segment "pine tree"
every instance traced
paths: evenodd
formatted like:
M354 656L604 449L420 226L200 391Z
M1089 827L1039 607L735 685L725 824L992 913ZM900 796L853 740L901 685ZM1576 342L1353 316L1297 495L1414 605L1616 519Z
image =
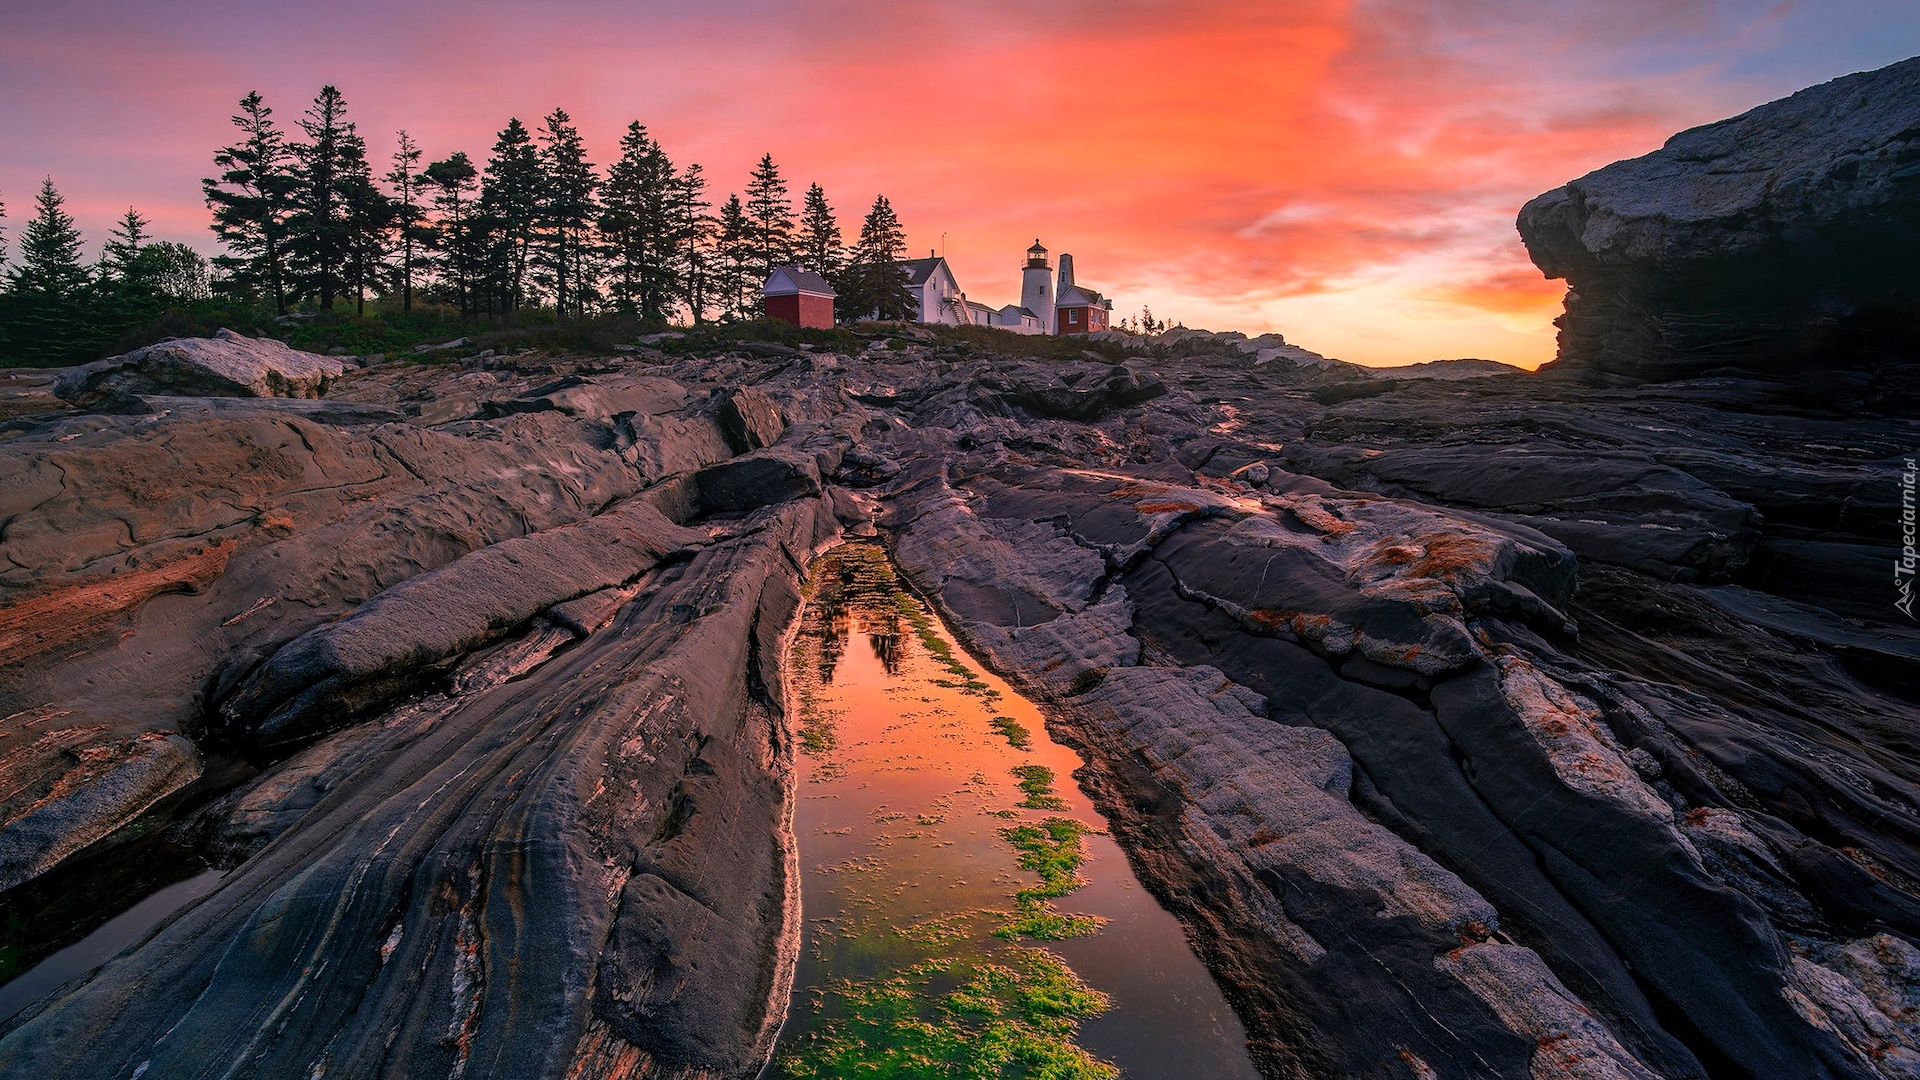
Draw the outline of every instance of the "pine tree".
M831 280L838 278L844 266L846 255L841 230L821 186L814 182L806 192L797 238L797 257L799 265Z
M681 290L677 277L681 249L678 177L672 163L657 142L648 137L644 127L635 120L622 138L620 156L610 167L602 192L603 211L598 227L611 261L612 293L617 306L662 321Z
M403 311L412 311L416 274L416 249L426 240L426 208L420 204L421 189L426 178L418 171L423 152L404 129L397 133L397 147L391 159L392 167L382 178L394 192L393 208L400 258L398 270Z
M225 272L232 288L249 289L264 287L279 315L287 312L286 223L296 182L292 151L273 121L257 90L244 97L232 122L245 136L238 144L217 151L213 160L221 175L201 181L206 202L213 213L212 230L231 252L217 256L213 263Z
M737 194L730 194L717 215L715 226L715 298L722 320L731 321L751 317L752 309L747 292L755 262L751 223Z
M539 157L543 181L539 220L544 241L540 263L552 283L558 316L582 313L589 284L588 263L591 231L596 211L594 197L599 181L586 157L583 139L565 111L557 108L544 119Z
M680 253L676 276L679 288L679 298L687 305L691 321L695 324L704 323L710 300L710 262L708 255L713 236L714 219L705 212L712 207L705 197L707 184L701 165L691 162L675 180L673 186L673 214L677 223L675 235L676 247Z
M765 153L756 167L746 189L745 215L748 223L747 246L751 266L763 283L774 266L791 264L793 257L793 214L786 185L770 155Z
M913 317L913 300L901 262L906 251L903 229L887 198L882 195L877 197L864 221L852 264L843 276L843 318L850 319L868 317L885 320L905 320Z
M10 273L9 280L13 291L66 300L78 298L89 282L89 275L81 260L82 237L72 217L63 210L64 200L49 177L44 180L36 204L36 214L21 233L19 263Z
M340 143L339 189L347 244L342 283L353 287L357 313L364 315L367 294L370 288L378 294L385 292L385 273L396 212L394 204L375 184L364 141L353 124L348 124Z
M0 225L0 269L4 268L8 260L8 242L5 234L6 230L4 225ZM5 210L4 201L0 201L0 222L5 220Z
M531 134L517 118L510 118L508 125L499 133L485 172L479 210L480 221L475 224L493 240L487 256L483 290L484 308L489 314L510 312L528 300L528 266L541 208L543 179L540 162Z
M116 224L103 248L100 263L100 272L103 279L116 282L123 286L136 286L135 276L137 257L148 241L147 228L151 222L130 205L125 214Z
M98 318L122 329L131 329L149 321L159 313L163 298L160 290L161 254L149 240L147 229L150 222L131 206L115 225L103 249L96 273Z
M69 363L86 358L101 336L101 326L86 317L92 300L89 275L80 258L82 237L49 176L35 201L36 213L21 233L18 262L7 275L10 289L5 316L0 322L7 324L9 353L30 363Z
M476 289L486 256L484 237L479 237L470 220L474 213L473 196L477 189L478 172L464 152L456 152L446 159L430 163L422 175L422 180L433 192L432 201L439 218L428 234L430 246L438 252L437 269L443 283L450 283L463 317L472 315L476 309Z
M354 238L345 196L355 141L345 118L346 102L335 86L324 86L299 123L309 141L293 146L298 168L292 211L287 222L290 257L300 273L298 296L315 300L322 311L331 311L335 297L341 292ZM364 144L360 144L360 160L364 163Z

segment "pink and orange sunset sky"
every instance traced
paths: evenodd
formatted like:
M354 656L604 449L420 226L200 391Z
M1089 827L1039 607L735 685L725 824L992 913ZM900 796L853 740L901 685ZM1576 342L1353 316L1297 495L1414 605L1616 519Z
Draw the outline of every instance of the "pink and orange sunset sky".
M850 232L877 191L894 201L916 255L942 246L968 294L996 306L1017 298L1020 255L1034 237L1075 256L1080 279L1116 298L1116 316L1151 308L1193 326L1279 332L1312 350L1371 365L1476 355L1531 367L1551 358L1561 287L1532 269L1511 223L1525 199L1607 163L1654 149L1670 134L1848 72L1881 66L1920 50L1920 5L1908 0L1712 2L1681 0L1086 0L958 2L499 2L8 2L0 13L0 193L16 236L41 177L51 173L94 247L129 203L154 219L156 235L214 249L199 188L238 97L257 88L289 126L323 82L338 84L377 157L405 127L434 158L460 148L481 159L510 114L532 123L558 105L573 114L603 165L628 119L642 120L676 161L703 163L718 197L742 187L753 160L770 151L797 192L821 182Z

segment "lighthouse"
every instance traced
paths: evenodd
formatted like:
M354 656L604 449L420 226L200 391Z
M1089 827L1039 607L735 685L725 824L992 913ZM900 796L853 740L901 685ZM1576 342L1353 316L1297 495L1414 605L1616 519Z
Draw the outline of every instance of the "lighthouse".
M1052 274L1045 249L1037 239L1027 251L1027 260L1023 269L1023 287L1020 305L1039 317L1045 334L1055 333L1055 307Z

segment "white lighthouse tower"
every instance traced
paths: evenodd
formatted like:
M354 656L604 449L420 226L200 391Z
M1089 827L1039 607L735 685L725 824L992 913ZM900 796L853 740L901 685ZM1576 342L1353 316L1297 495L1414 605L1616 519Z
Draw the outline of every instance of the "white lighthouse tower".
M1055 333L1055 309L1052 272L1047 259L1047 251L1037 239L1027 252L1027 260L1023 269L1023 287L1020 305L1037 315L1046 334Z

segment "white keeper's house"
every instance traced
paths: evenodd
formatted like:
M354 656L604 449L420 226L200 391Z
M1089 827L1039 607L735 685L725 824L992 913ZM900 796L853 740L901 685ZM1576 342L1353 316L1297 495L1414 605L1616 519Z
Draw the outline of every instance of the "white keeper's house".
M903 262L916 304L916 321L932 324L990 326L1027 334L1064 334L1092 332L1109 328L1112 301L1074 282L1072 255L1060 255L1057 283L1045 249L1036 238L1023 266L1022 301L995 309L967 298L945 258L930 253L928 258Z

